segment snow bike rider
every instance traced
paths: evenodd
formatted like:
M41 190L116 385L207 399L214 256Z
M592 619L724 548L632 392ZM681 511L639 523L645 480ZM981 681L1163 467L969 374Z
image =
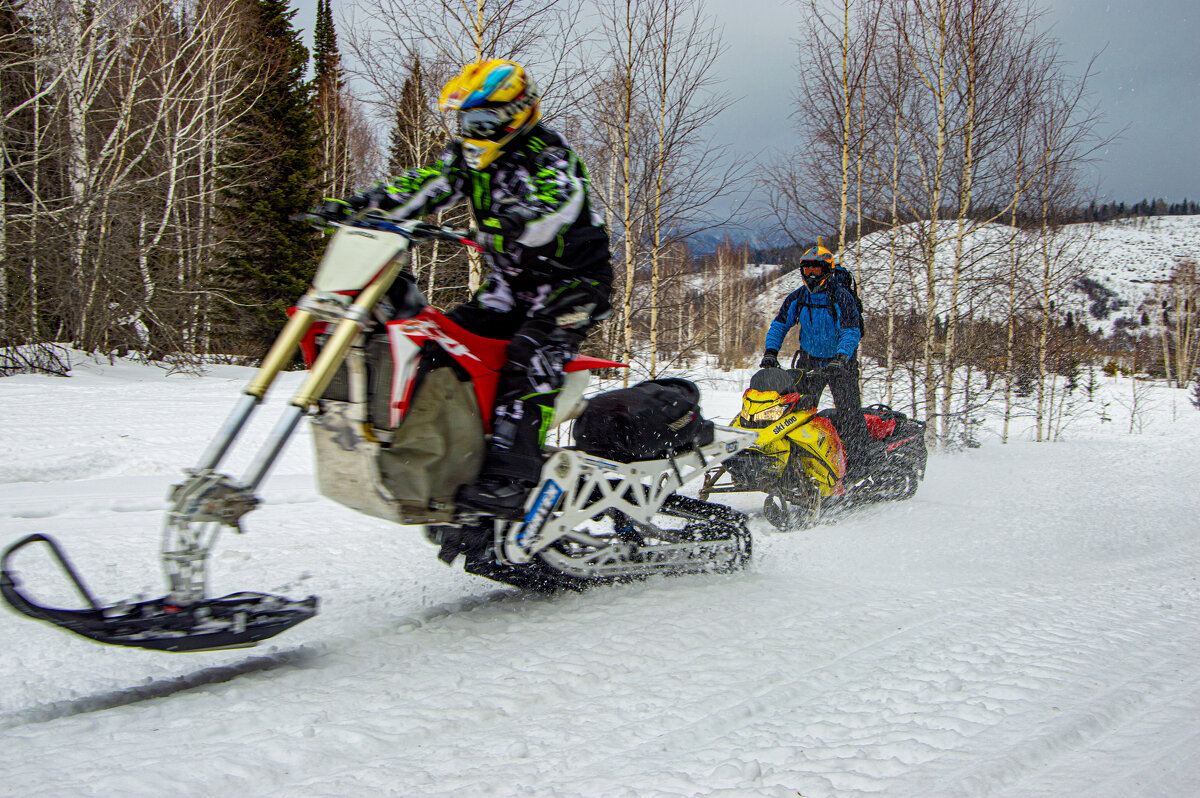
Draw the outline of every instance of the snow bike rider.
M520 518L529 489L540 480L542 446L556 396L564 381L564 366L575 357L590 327L609 315L612 274L608 235L591 202L587 168L559 134L540 124L540 91L520 64L502 59L469 64L442 89L438 109L456 114L456 133L438 160L343 201L326 200L319 213L327 218L342 219L364 208L376 208L397 219L416 219L464 201L469 202L489 272L473 299L449 312L450 319L477 335L511 341L495 397L492 440L477 481L461 489L457 498L460 507L506 518Z
M811 395L814 405L818 404L827 382L838 412L838 429L846 450L850 476L855 479L865 475L876 458L861 408L857 351L861 336L861 318L854 296L833 277L835 262L832 252L819 245L804 253L799 264L804 284L785 298L767 333L761 368L779 368L778 353L788 331L795 326L799 327L797 369L820 370L801 379L797 384L798 391Z

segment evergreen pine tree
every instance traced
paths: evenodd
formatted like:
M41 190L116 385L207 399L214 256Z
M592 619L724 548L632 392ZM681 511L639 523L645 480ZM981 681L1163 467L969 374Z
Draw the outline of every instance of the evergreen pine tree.
M250 0L245 19L247 34L241 57L252 60L260 73L258 90L248 95L246 108L232 145L225 154L220 209L226 237L221 253L237 306L231 308L239 338L255 351L267 347L286 318L286 309L308 288L314 269L318 250L318 236L307 224L290 220L290 216L313 207L320 198L320 152L312 105L312 89L304 79L308 54L291 22L295 12L288 9L287 0Z
M332 0L318 0L317 13L314 30L314 48L313 57L316 124L321 143L322 178L325 192L330 196L343 197L352 190L352 171L349 147L349 112L344 94L345 82L341 66L331 8Z
M315 82L319 88L324 85L336 89L341 87L340 62L331 10L331 0L318 0L317 13L314 30L314 50L313 54Z
M387 168L390 175L398 175L413 167L423 165L432 154L433 146L426 117L424 74L419 56L414 62L402 86L389 139Z
M1089 402L1093 400L1097 389L1099 388L1099 383L1096 377L1095 368L1094 364L1089 363L1088 368L1088 374L1087 381L1085 384Z
M1065 387L1068 394L1072 394L1080 385L1081 373L1080 365L1077 359L1071 358L1066 365L1064 376L1066 378Z
M1193 374L1191 402L1200 411L1200 374Z

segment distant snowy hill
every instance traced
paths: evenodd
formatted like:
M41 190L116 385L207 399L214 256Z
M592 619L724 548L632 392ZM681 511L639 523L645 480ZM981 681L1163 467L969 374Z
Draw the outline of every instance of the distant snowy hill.
M763 286L769 286L778 281L782 274L783 268L780 264L755 263L746 263L741 275L741 279L750 279L759 281ZM718 291L720 286L720 274L712 270L688 274L685 279L685 283L688 289L701 292Z
M719 245L727 241L736 246L744 245L752 249L764 249L775 245L773 236L764 235L763 231L731 225L726 225L715 229L694 233L686 237L687 244L693 255L700 256L710 255L715 252Z
M1062 311L1070 311L1078 322L1107 334L1118 328L1140 328L1144 303L1153 298L1181 259L1200 261L1200 216L1163 216L1074 225L1065 228L1053 245L1066 262L1079 263L1084 278L1072 281ZM1010 229L1002 225L986 225L970 233L964 243L964 261L970 265L966 273L979 284L976 313L999 318L1009 300L1006 284L986 282L985 275L1005 272L1011 254ZM888 295L890 230L863 237L860 247L853 247L844 260L859 281L861 297L868 311L883 312ZM924 291L924 273L919 264L900 262L893 296L898 307L911 307ZM948 309L949 283L954 254L954 241L946 241L938 253L941 313ZM801 285L801 275L795 270L773 281L766 292L771 306ZM1040 279L1041 268L1032 238L1019 242L1027 262L1022 268L1027 279ZM1027 291L1018 300L1030 304L1037 299ZM944 237L953 234L953 222L945 222ZM1152 328L1158 318L1151 313Z

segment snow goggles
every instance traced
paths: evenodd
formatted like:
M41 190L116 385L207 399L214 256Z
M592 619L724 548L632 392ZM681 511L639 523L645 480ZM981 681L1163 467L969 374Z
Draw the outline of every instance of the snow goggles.
M815 276L823 273L829 270L829 264L822 261L807 261L801 263L801 270L804 275Z
M506 132L508 123L512 120L511 110L507 105L502 107L486 108L476 108L458 111L458 129L461 136L468 138L491 140Z

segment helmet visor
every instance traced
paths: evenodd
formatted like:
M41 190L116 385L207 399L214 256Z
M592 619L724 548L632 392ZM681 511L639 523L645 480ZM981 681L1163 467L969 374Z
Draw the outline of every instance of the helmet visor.
M458 112L458 129L461 136L468 138L491 140L498 138L506 132L511 116L507 108L473 108Z

